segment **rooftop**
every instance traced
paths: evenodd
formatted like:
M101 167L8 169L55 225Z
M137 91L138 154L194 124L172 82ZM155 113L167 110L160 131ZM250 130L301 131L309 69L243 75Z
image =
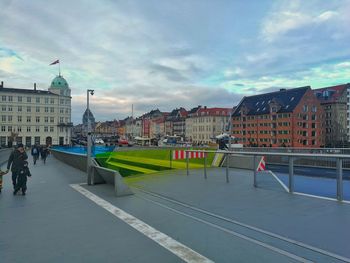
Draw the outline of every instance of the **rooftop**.
M278 113L283 113L292 112L306 92L311 89L309 85L304 87L297 88L291 89L282 89L278 91L251 96L244 97L239 104L234 112L233 116L240 116L243 107L246 111L246 115L255 115L270 114L270 105L279 105Z

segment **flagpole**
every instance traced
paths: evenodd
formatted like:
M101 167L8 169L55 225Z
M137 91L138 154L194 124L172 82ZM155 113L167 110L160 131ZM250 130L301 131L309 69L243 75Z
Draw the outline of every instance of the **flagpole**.
M59 76L61 76L60 65L60 60L58 64L59 66Z

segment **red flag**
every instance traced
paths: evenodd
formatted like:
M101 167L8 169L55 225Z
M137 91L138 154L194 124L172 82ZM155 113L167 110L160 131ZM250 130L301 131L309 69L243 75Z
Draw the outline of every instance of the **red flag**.
M57 60L55 61L48 65L53 65L59 63L59 60Z

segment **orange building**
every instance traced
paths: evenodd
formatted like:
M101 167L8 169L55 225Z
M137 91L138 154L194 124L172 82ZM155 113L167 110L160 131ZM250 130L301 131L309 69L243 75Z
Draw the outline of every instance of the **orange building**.
M232 116L232 120L233 136L236 137L236 141L246 146L271 147L320 147L325 145L325 133L323 125L324 111L310 87L305 87L290 89L282 89L276 92L244 97L237 107Z

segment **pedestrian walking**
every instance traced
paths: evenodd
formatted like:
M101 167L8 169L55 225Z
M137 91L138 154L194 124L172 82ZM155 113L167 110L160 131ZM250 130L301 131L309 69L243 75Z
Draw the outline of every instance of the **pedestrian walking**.
M6 174L11 168L12 175L12 179L13 187L15 187L17 183L17 179L19 170L23 168L24 162L25 161L29 158L28 157L24 149L23 143L22 145L21 143L17 145L17 149L14 150L10 155L8 161Z
M13 194L16 195L19 190L23 191L22 192L22 195L26 195L27 185L27 177L31 177L31 175L30 171L28 167L28 162L26 161L24 161L23 166L19 171L17 181Z
M45 145L41 150L41 159L43 160L44 164L46 163L46 159L49 153L49 151L47 147Z
M39 146L36 144L32 147L31 152L32 157L33 155L33 164L35 165L37 160L38 160L40 152Z

